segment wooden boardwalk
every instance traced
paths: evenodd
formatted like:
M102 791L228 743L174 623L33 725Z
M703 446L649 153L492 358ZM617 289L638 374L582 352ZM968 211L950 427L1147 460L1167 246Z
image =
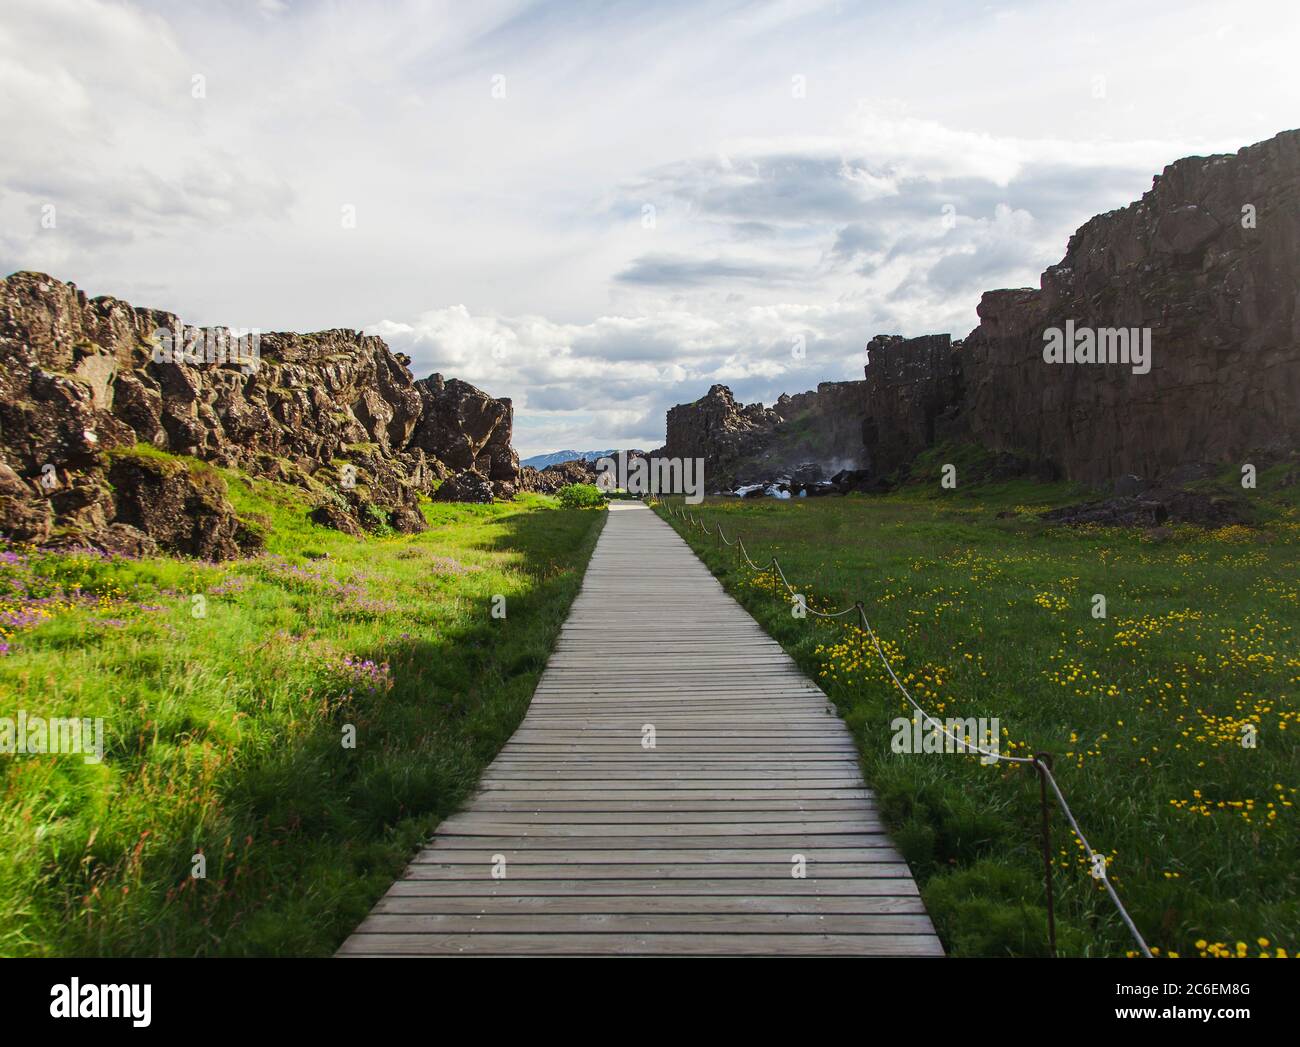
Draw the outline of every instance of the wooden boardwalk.
M639 503L615 502L601 534L586 577L523 723L488 769L468 808L442 822L434 838L341 948L340 955L943 955L907 865L884 834L871 792L864 787L851 737L821 692L723 589L672 528ZM796 877L799 855L807 876Z

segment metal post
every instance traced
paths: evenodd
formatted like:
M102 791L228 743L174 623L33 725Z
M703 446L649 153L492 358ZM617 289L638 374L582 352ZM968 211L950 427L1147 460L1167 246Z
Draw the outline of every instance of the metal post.
M1052 756L1048 752L1035 753L1034 767L1038 774L1040 787L1040 802L1042 829L1042 844L1048 924L1049 948L1051 956L1056 956L1056 938L1050 830L1050 809L1048 803L1047 771L1052 768Z

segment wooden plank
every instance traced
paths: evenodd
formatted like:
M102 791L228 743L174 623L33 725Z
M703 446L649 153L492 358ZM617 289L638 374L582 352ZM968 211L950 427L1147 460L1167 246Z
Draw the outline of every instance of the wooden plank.
M901 935L763 934L606 934L584 935L548 934L355 934L348 939L338 953L345 956L511 956L576 956L596 954L638 956L940 956L944 954L934 933Z
M900 859L892 847L886 844L882 847L820 847L803 846L780 848L757 846L744 847L642 848L624 847L613 849L554 847L519 847L496 851L480 847L446 848L439 846L424 849L414 860L414 865L450 865L481 866L490 876L495 862L504 861L511 874L521 865L641 865L658 864L697 865L711 863L755 864L780 870L788 876L795 856L800 854L809 866L816 864L819 871L826 863L895 863Z
M594 850L624 850L639 853L663 849L686 850L717 848L770 849L780 848L789 853L802 850L820 855L822 848L855 847L887 848L893 846L884 832L868 833L765 835L688 835L634 836L552 833L544 829L539 833L516 833L512 835L454 835L439 833L432 846L422 853L441 853L448 850L500 853L519 848L531 850L562 849L571 852Z
M708 821L686 821L680 814L667 816L653 822L627 822L630 815L608 812L600 816L557 814L550 818L500 818L493 821L475 821L459 822L447 831L462 835L495 836L510 834L527 835L531 832L551 836L752 836L773 835L786 836L808 832L884 832L884 827L879 820L865 817L824 819L817 821L752 821L753 812L741 812L733 822L713 821L718 815L707 813Z
M868 795L865 789L802 786L797 788L779 786L769 789L745 787L702 789L692 790L665 788L663 783L654 783L654 788L623 790L600 788L565 790L562 795L563 799L570 802L583 801L599 804L621 796L646 800L718 800L737 799L762 800L766 794L811 801L821 799L866 799ZM532 788L492 788L486 793L499 799L527 803L554 799L561 794L547 782Z
M495 765L490 768L482 781L533 781L549 783L555 781L619 782L623 780L642 781L666 780L671 781L713 780L727 784L734 782L766 782L789 783L804 781L824 782L829 781L844 782L842 787L853 788L860 779L855 765L842 762L830 763L810 763L797 768L769 768L735 763L716 765L696 761L684 766L671 766L651 760L634 761L629 764L593 769L580 762L546 767Z
M919 896L919 890L911 878L845 879L826 879L811 877L805 880L762 878L693 879L664 880L628 878L584 882L571 879L532 879L511 881L462 879L404 879L396 881L387 892L387 898L438 896L507 898L518 897L688 897L834 897Z
M342 956L565 955L942 955L910 871L884 831L872 794L862 783L858 750L825 696L725 592L673 531L637 502L612 505L588 571L522 724L485 773L466 809L448 818L339 951ZM655 728L654 748L642 746L645 725Z
M601 772L556 771L551 773L532 770L494 771L479 784L484 789L492 788L555 787L557 797L566 789L597 787L607 785L613 793L637 787L681 787L689 789L725 789L733 786L745 788L780 788L796 785L811 787L851 786L854 780L842 771L772 772L746 772L735 769L713 770L647 768L642 774L632 770Z
M522 820L537 819L576 822L587 820L609 820L608 815L615 814L625 824L671 820L683 823L714 820L720 823L738 821L840 819L849 811L872 819L875 815L875 801L830 799L794 800L780 794L760 799L731 799L715 800L684 797L675 797L669 800L648 800L637 797L578 802L567 799L546 798L526 805L485 796L478 798L471 811L454 816L442 824L454 823L453 819L490 815Z
M769 878L779 880L792 880L789 857L782 861L725 863L712 861L643 863L590 863L575 860L548 864L509 863L506 870L510 879L665 879ZM887 878L910 877L910 872L904 862L809 862L809 869L820 879L854 878ZM492 879L494 869L489 863L424 862L416 859L403 874L407 879Z
M795 914L925 914L924 906L919 896L808 896L786 895L731 896L712 894L706 895L493 896L389 895L376 904L373 914L450 914L463 913L486 914L521 913L555 914L608 913L655 914L723 914L746 913Z
M358 927L359 934L589 934L593 933L664 934L795 934L824 933L829 919L837 934L873 935L924 934L931 930L929 920L925 914L728 913L654 914L620 913L488 913L472 914L372 914Z
M729 801L719 793L699 795L687 791L664 794L668 799L644 799L644 790L610 791L605 797L579 800L565 799L569 794L529 794L527 799L501 792L488 792L480 795L491 798L447 820L450 824L438 831L459 832L462 826L476 826L482 821L496 824L545 825L619 824L641 832L650 831L637 826L671 824L683 826L691 833L701 833L700 825L760 825L771 822L799 823L846 822L869 825L872 832L881 831L882 823L875 805L851 806L852 801L838 799L789 801L778 799L750 799ZM776 789L766 791L778 796Z
M632 769L639 772L647 768L674 770L695 770L716 768L720 770L754 769L772 772L807 770L854 772L858 770L858 761L831 754L811 754L801 761L755 753L751 754L700 755L672 754L657 755L650 760L635 754L593 754L588 757L572 757L561 755L551 758L541 755L506 755L498 758L492 766L495 771L536 769L562 771L577 769L594 769L614 771L622 769Z

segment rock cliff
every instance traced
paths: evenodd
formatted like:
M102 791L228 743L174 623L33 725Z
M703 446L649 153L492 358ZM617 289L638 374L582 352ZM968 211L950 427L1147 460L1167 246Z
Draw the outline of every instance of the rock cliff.
M666 440L663 448L654 453L662 457L703 458L706 464L706 485L711 490L734 483L736 470L742 464L756 460L768 446L773 432L782 420L777 412L760 404L740 405L727 386L713 385L705 396L694 402L673 407L667 413Z
M866 369L866 415L861 431L866 465L878 476L892 474L937 440L955 434L963 390L963 378L961 342L953 343L949 335L934 335L905 339L899 335L878 335L868 343Z
M511 444L511 401L494 399L470 385L436 375L413 382L406 357L392 353L381 339L349 330L252 335L186 326L173 314L134 307L111 297L89 298L76 287L42 274L19 272L0 282L0 534L19 541L91 545L123 552L167 551L220 559L257 543L254 534L236 519L217 472L184 465L148 450L156 449L300 486L316 504L313 519L355 533L387 527L409 531L425 527L417 501L445 477L458 477L449 490L510 497L520 474Z
M713 491L811 469L828 476L840 470L857 468L862 456L862 429L865 405L865 382L829 382L820 384L816 391L781 396L771 408L761 404L739 405L728 387L716 384L697 402L675 406L668 412L667 442L656 454L671 457L697 457L706 460L706 489Z
M1091 219L1075 233L1061 262L1042 273L1040 289L986 292L978 308L980 324L964 343L967 392L963 409L973 437L994 450L1015 450L1056 463L1069 478L1097 484L1127 474L1158 478L1188 464L1241 462L1251 453L1300 447L1300 131L1290 131L1230 155L1184 158L1168 166L1138 203ZM1071 320L1075 328L1149 329L1151 350L1146 374L1119 363L1044 363L1044 330L1064 327Z
M864 383L834 383L844 388L809 416L805 397L782 397L774 409L737 406L728 389L716 385L699 401L669 410L667 453L705 456L710 482L770 478L791 464L790 448L798 445L796 415L821 417L811 428L825 432L829 413L845 424L855 425L861 437L854 453L875 478L901 474L920 451L948 438L971 439L1021 468L1101 486L1127 476L1157 483L1199 468L1271 457L1300 447L1300 131L1289 131L1230 155L1184 158L1168 166L1140 201L1089 220L1071 237L1063 260L1042 273L1040 288L986 291L977 309L980 323L968 337L879 335L870 341ZM1091 331L1096 345L1117 346L1120 330L1136 345L1150 344L1149 359L1124 362L1045 362L1045 334Z
M814 462L828 473L862 466L862 427L867 406L867 390L863 381L821 382L814 391L779 396L772 409L781 417L782 425L776 430L772 450L773 456L785 469Z

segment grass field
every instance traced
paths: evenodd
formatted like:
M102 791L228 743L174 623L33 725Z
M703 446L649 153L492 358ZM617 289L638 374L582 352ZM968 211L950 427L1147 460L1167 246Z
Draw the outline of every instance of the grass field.
M0 951L3 955L328 955L354 927L441 818L456 808L522 717L580 580L605 514L558 508L555 500L534 495L491 506L425 505L431 529L423 535L357 539L310 524L295 489L225 474L232 502L267 531L267 556L217 565L161 558L135 561L12 549L0 553L0 716L103 717L107 755L97 764L75 755L0 755ZM505 618L490 615L497 595L505 597ZM192 876L201 853L206 877Z
M1092 846L1107 856L1107 872L1151 946L1165 956L1294 956L1300 945L1300 818L1297 813L1300 657L1300 516L1294 487L1277 490L1282 470L1260 473L1257 526L1203 530L1186 525L1155 531L1049 528L1034 513L1078 493L1019 482L953 492L915 486L890 496L775 500L712 499L691 511L743 542L761 567L775 554L791 583L816 609L838 609L861 599L896 671L920 703L935 716L999 719L1003 753L1051 752L1062 788ZM766 571L752 571L716 539L673 521L724 584L830 694L860 745L865 773L949 951L957 955L1043 955L1047 937L1037 782L1033 771L1006 764L985 767L972 755L893 753L891 720L910 713L859 625L794 618L786 590ZM1059 952L1071 955L1125 955L1135 947L1062 818L1055 812L1053 845ZM1106 597L1106 618L1094 617L1096 594Z

